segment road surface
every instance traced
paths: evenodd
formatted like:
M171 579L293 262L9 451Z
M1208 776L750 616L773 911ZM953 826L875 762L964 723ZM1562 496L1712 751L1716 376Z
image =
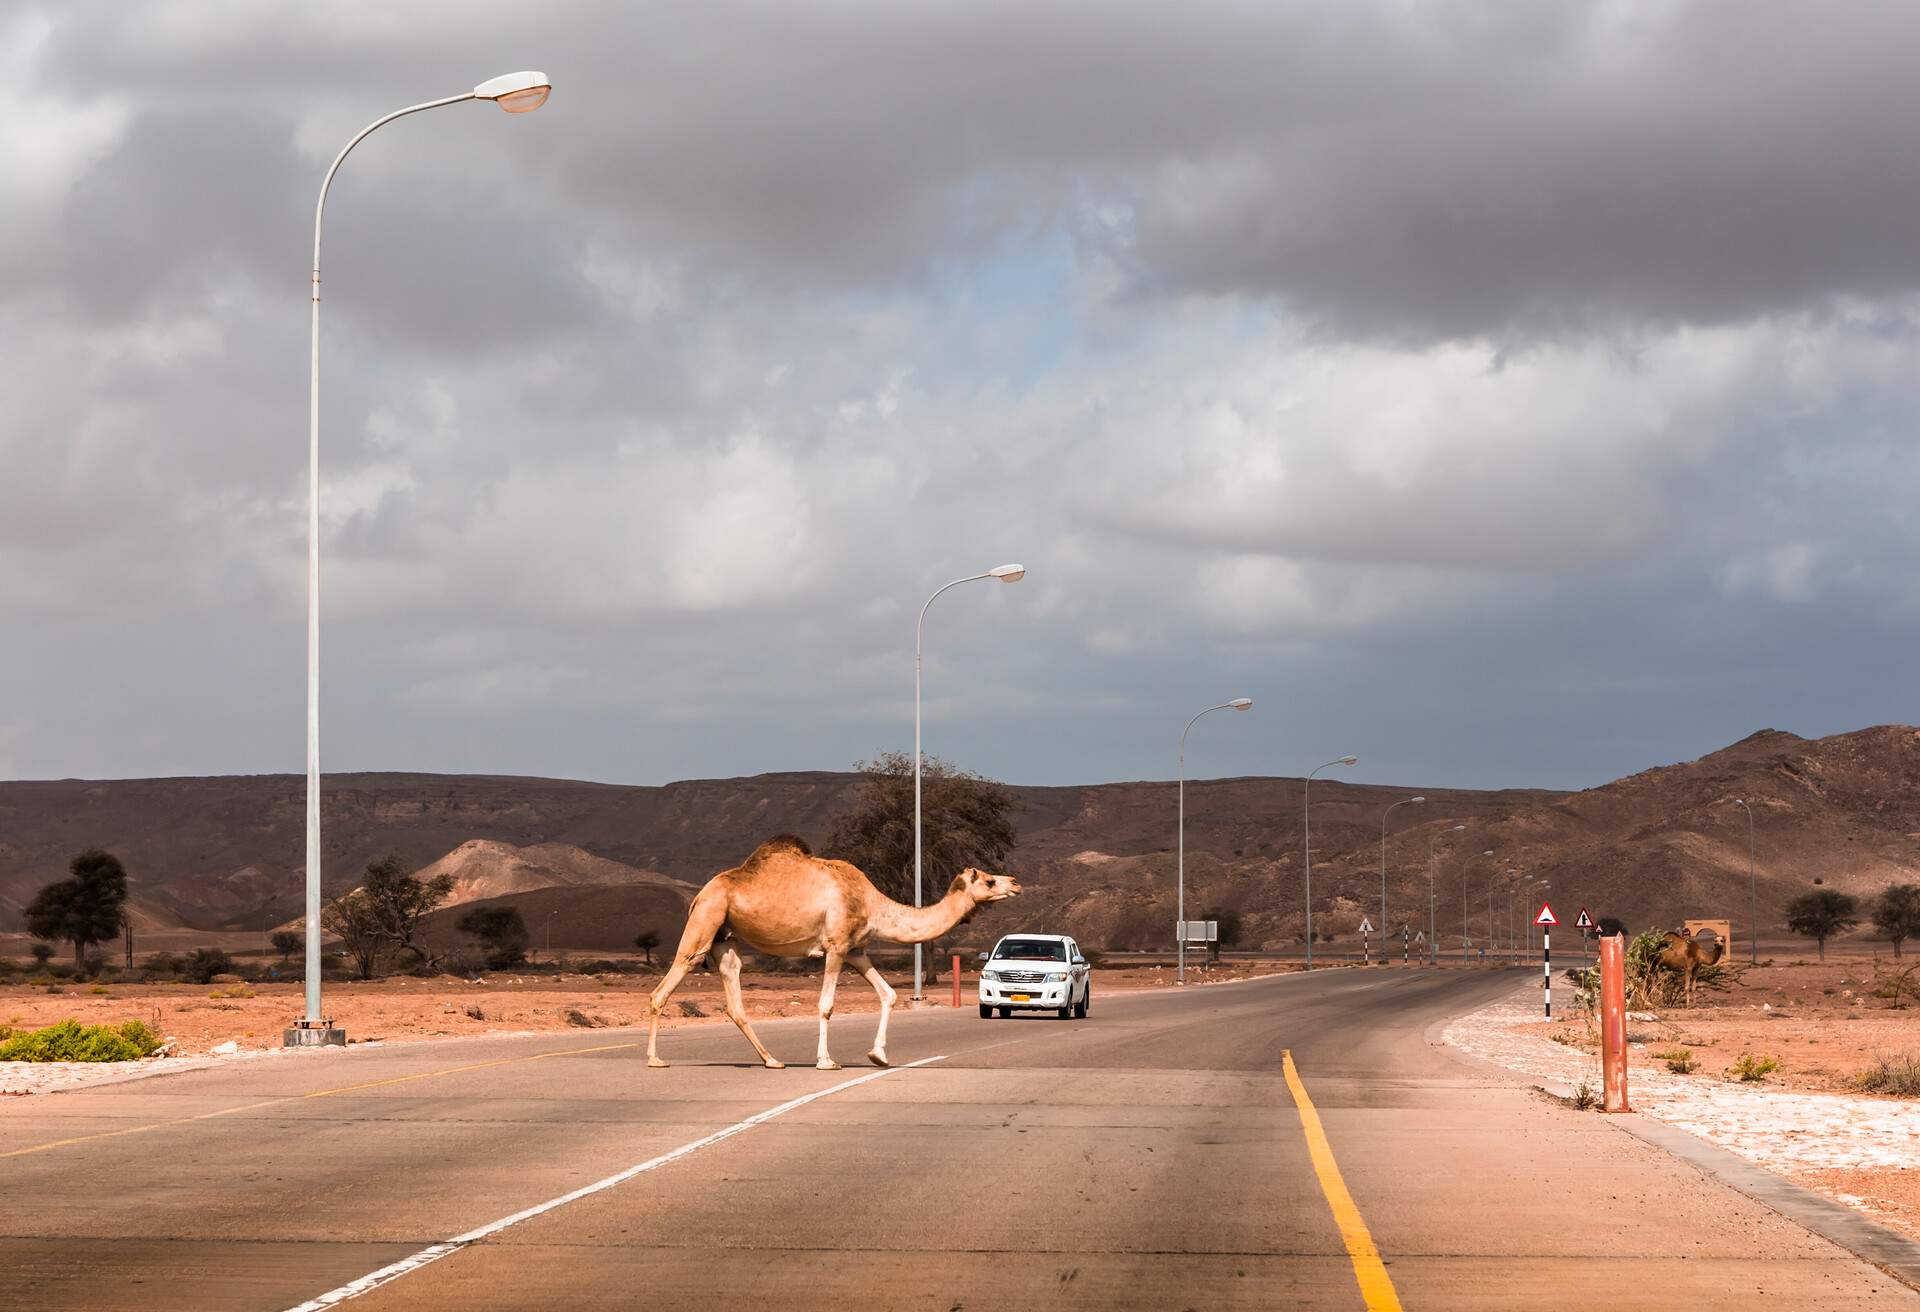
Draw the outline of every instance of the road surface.
M891 1039L895 1062L939 1059L892 1072L759 1069L730 1025L664 1034L671 1070L644 1067L644 1035L615 1031L282 1054L212 1070L26 1099L0 1105L0 1307L281 1310L349 1292L351 1309L903 1308L1016 1311L1053 1308L1528 1308L1655 1302L1685 1308L1913 1308L1920 1294L1596 1115L1577 1113L1426 1042L1426 1027L1512 989L1521 973L1340 970L1151 993L1100 994L1084 1023L1037 1017L983 1021L971 1010L898 1013ZM775 1052L798 1064L814 1052L810 1020L759 1025ZM836 1054L848 1062L866 1050L874 1018L849 1015L834 1024ZM446 1243L533 1210L469 1243Z

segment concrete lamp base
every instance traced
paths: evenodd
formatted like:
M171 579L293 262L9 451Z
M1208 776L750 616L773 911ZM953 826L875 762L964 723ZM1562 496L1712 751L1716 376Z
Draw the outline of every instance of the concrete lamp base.
M334 1027L331 1020L323 1018L316 1020L299 1020L283 1032L283 1047L329 1046L346 1046L345 1030Z

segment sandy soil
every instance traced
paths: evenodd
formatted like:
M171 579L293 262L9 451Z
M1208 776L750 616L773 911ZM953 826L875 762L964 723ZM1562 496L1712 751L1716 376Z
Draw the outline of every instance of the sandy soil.
M1920 1008L1910 1001L1904 1009L1895 1009L1891 1001L1873 995L1875 962L1859 957L1828 962L1786 961L1741 970L1726 990L1699 989L1694 1007L1665 1009L1654 1021L1638 1020L1630 1024L1630 1038L1646 1041L1648 1053L1686 1047L1698 1064L1694 1079L1718 1079L1743 1054L1772 1056L1780 1066L1765 1082L1775 1088L1857 1094L1856 1076L1883 1056L1920 1053ZM1549 1036L1585 1051L1597 1050L1597 1037L1586 1019L1570 1017L1553 1025Z
M645 1025L648 996L661 977L654 974L488 975L482 983L452 977L327 984L326 1009L353 1043ZM21 1029L38 1028L72 1016L87 1025L139 1019L173 1042L174 1057L198 1058L231 1041L243 1053L279 1048L283 1029L302 1009L300 984L115 984L99 987L83 984L0 986L0 1022ZM747 1010L755 1019L816 1015L819 974L748 974L743 981ZM669 1004L665 1025L677 1026L725 1015L720 977L701 971L685 979ZM1096 992L1170 986L1174 971L1163 967L1096 968ZM0 1063L0 1092L28 1092L70 1086L73 1081L27 1063ZM1188 971L1195 984L1216 983L1294 969L1277 963L1235 963ZM836 992L836 1015L874 1011L878 1000L864 980L846 972ZM951 984L944 981L927 988L933 1005L951 1005ZM973 1006L976 978L969 972L963 984L963 1006ZM910 993L910 981L888 972L900 994ZM108 1074L98 1070L71 1072L91 1083Z

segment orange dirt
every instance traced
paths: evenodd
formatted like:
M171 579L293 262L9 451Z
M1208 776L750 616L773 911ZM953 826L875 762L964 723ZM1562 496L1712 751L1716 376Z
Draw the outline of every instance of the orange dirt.
M543 1031L645 1025L648 993L659 983L660 973L546 976L497 972L481 983L447 976L327 984L326 1010L353 1042L479 1035L495 1032ZM300 984L109 984L101 993L85 982L54 985L0 984L0 1025L35 1029L72 1016L87 1024L143 1020L159 1033L176 1039L175 1054L197 1056L230 1039L249 1049L279 1046L282 1030L302 1009ZM816 1015L821 976L813 973L751 974L743 979L746 1007L754 1020ZM688 977L668 1005L667 1026L725 1017L719 976L703 971ZM1157 987L1174 981L1171 968L1121 967L1095 970L1095 992ZM846 972L836 993L835 1014L874 1011L876 999L864 981ZM1197 981L1217 982L1292 969L1273 963L1235 963L1188 973ZM926 990L934 1005L951 1004L951 984L944 978ZM973 1007L977 978L970 971L963 980L963 1006ZM887 970L903 999L910 991L910 974Z
M1649 1053L1687 1047L1698 1064L1695 1078L1718 1079L1744 1053L1775 1058L1780 1066L1765 1082L1771 1087L1820 1092L1861 1094L1854 1077L1884 1056L1920 1053L1920 1006L1911 1001L1897 1010L1889 999L1874 996L1876 962L1859 956L1828 961L1796 960L1739 969L1726 990L1699 989L1694 1008L1675 1007L1662 1010L1657 1021L1631 1021L1629 1038L1647 1043ZM1596 1042L1587 1020L1576 1016L1554 1024L1550 1036L1590 1050ZM1883 957L1878 964L1882 980L1893 959Z

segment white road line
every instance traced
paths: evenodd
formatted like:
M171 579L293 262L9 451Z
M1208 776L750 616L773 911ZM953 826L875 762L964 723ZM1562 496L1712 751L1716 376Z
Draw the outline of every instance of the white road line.
M907 1069L919 1067L946 1059L944 1055L926 1058L897 1067L875 1071L789 1101L583 1187L499 1219L429 1247L296 1306L288 1312L319 1312L358 1296L522 1222L610 1188L794 1110L812 1102Z

